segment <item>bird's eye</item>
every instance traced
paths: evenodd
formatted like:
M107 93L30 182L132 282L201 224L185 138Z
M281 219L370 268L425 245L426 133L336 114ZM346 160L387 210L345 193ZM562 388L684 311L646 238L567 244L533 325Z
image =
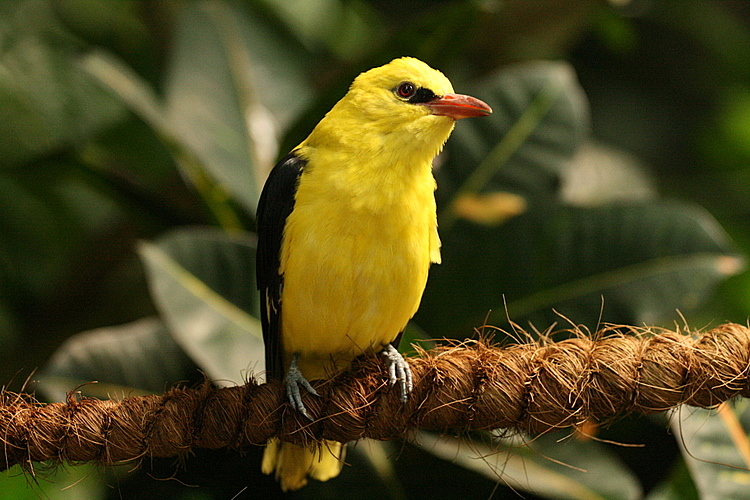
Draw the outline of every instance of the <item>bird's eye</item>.
M405 99L412 97L416 92L417 88L413 83L409 82L403 82L397 87L395 91L398 97Z

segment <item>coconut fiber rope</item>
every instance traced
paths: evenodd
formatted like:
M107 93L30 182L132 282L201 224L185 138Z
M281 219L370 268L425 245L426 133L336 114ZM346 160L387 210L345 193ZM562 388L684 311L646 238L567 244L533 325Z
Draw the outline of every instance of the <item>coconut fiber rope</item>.
M218 389L207 382L197 388L174 388L164 394L113 400L75 397L72 393L64 403L41 404L30 395L0 392L0 469L18 464L31 469L33 462L66 463L94 462L105 465L135 462L148 457L178 457L187 455L193 448L240 448L263 444L271 437L309 446L324 439L346 442L364 438L388 440L417 429L456 433L470 430L505 429L538 433L581 424L588 420L606 422L627 414L660 412L683 404L709 408L736 396L750 396L750 328L728 323L699 335L632 327L610 327L591 337L580 333L560 342L544 340L499 347L476 339L421 352L408 360L414 376L414 389L406 404L401 403L398 392L390 389L382 359L374 355L358 359L350 369L327 380L312 382L320 396L303 395L312 423L287 406L280 380Z

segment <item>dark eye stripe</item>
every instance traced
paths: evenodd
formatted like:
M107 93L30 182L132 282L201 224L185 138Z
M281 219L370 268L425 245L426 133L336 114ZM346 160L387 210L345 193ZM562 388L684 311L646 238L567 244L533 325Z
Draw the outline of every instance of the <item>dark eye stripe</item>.
M438 97L434 92L427 88L419 87L411 98L410 97L407 102L415 104L420 103L425 103L433 100Z

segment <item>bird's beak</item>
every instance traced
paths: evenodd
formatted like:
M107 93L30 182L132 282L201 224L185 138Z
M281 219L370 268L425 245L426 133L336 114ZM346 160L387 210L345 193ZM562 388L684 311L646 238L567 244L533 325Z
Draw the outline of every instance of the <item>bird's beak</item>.
M493 112L490 106L478 99L467 95L455 94L448 93L443 96L424 103L430 110L433 115L442 116L446 116L457 120L470 117L486 116Z

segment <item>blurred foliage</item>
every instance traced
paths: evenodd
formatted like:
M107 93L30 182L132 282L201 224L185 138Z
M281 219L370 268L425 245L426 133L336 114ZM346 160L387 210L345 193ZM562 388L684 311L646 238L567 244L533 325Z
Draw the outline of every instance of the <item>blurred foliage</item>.
M569 321L593 329L602 322L705 326L728 320L744 323L750 313L750 274L742 272L750 234L750 4L730 1L456 0L397 2L390 0L280 0L208 1L6 0L0 3L0 334L2 379L17 391L32 371L44 365L42 390L55 400L77 385L86 394L104 397L161 391L178 382L193 384L204 373L222 385L261 375L263 359L254 282L254 209L263 180L277 158L303 139L359 72L402 55L416 56L447 73L457 90L485 99L496 110L491 117L460 122L435 168L444 264L433 267L421 309L407 333L410 340L474 335L483 322L508 329L508 319L532 331ZM716 412L681 409L671 419L673 436L664 418L628 418L595 432L601 443L570 432L539 437L487 435L452 440L424 434L403 443L360 442L339 479L309 486L293 496L306 497L411 497L501 497L522 490L525 498L627 498L746 497L746 473L728 466L748 467L746 404ZM275 481L259 473L260 450L237 453L199 451L185 463L151 460L143 472L111 471L97 476L72 466L73 480L38 469L38 481L12 472L0 478L0 499L28 496L92 498L249 498L276 493Z

